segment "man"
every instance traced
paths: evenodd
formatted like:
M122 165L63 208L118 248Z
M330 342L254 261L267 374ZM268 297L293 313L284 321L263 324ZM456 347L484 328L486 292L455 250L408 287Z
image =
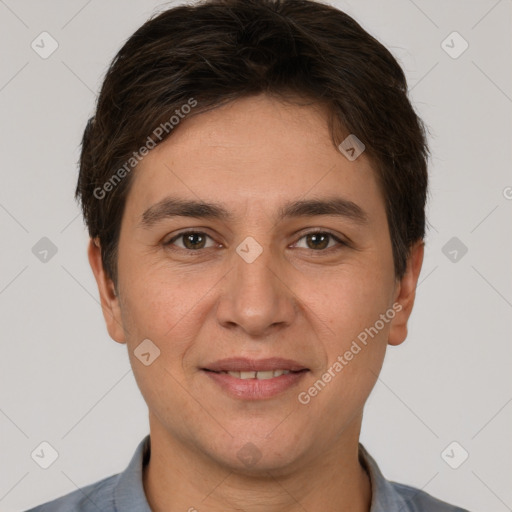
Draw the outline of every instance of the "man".
M140 443L127 470L32 510L41 511L179 511L316 512L462 511L417 489L387 481L359 440L363 407L379 375L387 346L404 342L423 258L428 151L423 126L408 100L405 76L393 56L349 16L331 7L310 1L213 0L167 10L142 26L124 45L107 72L95 112L84 133L77 191L90 235L89 258L98 286L109 336L127 346L135 378L149 409L150 434Z

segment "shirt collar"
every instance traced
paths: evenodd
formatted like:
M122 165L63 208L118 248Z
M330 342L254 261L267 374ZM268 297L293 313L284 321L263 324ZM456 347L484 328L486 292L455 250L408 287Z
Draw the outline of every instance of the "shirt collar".
M114 502L116 511L123 511L152 512L147 501L143 485L143 467L149 461L150 451L150 435L148 434L138 445L130 462L124 472L120 473L117 483L114 490Z
M138 445L130 462L124 472L120 473L114 491L114 500L116 511L122 511L152 512L150 508L145 495L143 484L143 467L148 463L150 455L150 435L147 435ZM359 443L359 461L368 473L370 479L372 496L370 512L387 512L391 510L407 510L407 505L403 499L396 491L390 482L384 478L376 462L370 455L361 443Z
M361 443L359 443L359 461L368 473L370 479L372 496L370 512L388 512L391 510L408 510L407 504L404 500L396 491L391 482L385 479L376 462L370 455Z

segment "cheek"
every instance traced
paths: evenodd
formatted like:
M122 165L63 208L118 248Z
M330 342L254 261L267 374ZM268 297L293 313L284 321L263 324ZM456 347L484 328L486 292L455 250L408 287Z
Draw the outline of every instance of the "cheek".
M172 340L172 353L181 353L186 347L188 342L201 324L196 317L201 308L205 293L211 286L206 279L197 277L190 279L183 273L145 265L134 262L130 265L126 261L124 271L124 282L120 283L120 289L122 297L122 308L123 323L128 331L127 338L129 344L137 344L143 339L148 338L155 342L161 349L170 347L168 341Z
M374 324L391 306L390 302L394 288L392 280L383 269L375 268L371 270L368 266L362 267L351 266L342 268L316 281L304 276L296 282L295 288L298 296L302 298L307 307L311 312L323 334L335 346L339 344L343 347L348 341L356 338L360 332Z
M324 353L323 368L319 368L308 386L322 380L311 392L318 398L311 398L319 409L325 407L343 419L349 410L358 410L363 404L374 385L385 355L392 315L381 317L389 312L393 286L392 278L386 277L386 269L382 267L359 269L354 266L332 274L329 279L324 280L322 286L315 286L308 280L301 281L302 290L299 295L307 299L310 320L315 327L322 342ZM322 390L315 394L317 388ZM324 388L322 382L326 383Z
M329 294L322 300L318 299L312 318L317 318L318 329L322 331L321 337L325 353L323 367L317 370L306 385L301 390L300 404L309 403L311 417L326 417L323 427L328 439L339 434L338 429L343 429L362 409L376 381L384 359L391 320L382 321L380 315L385 313L388 309L386 294L366 291L357 286L351 287L347 286L341 291L329 290Z

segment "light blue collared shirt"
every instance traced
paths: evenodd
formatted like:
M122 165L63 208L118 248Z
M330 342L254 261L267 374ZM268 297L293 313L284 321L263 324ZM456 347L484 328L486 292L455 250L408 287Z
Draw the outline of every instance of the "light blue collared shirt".
M144 465L148 463L150 455L150 438L148 434L139 444L128 466L124 471L72 492L64 496L31 509L25 512L152 512L147 501L144 491L142 478ZM468 512L467 510L448 504L433 497L424 491L405 485L386 480L382 474L376 462L368 453L362 444L359 444L359 458L369 475L371 484L372 496L370 512Z

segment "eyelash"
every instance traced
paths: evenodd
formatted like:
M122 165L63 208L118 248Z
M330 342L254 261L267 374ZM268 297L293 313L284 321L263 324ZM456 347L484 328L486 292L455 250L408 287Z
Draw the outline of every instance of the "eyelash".
M314 252L322 253L329 253L333 250L338 250L343 247L347 247L350 245L329 231L323 230L313 230L302 235L299 239L299 241L310 235L320 234L327 235L338 243L338 246L335 246L317 250L313 249L308 249ZM185 251L189 253L197 253L211 248L211 247L194 250L180 247L176 248L172 247L175 241L187 235L194 234L202 235L212 239L212 237L205 232L192 230L180 233L169 240L163 243L164 246L173 250Z

